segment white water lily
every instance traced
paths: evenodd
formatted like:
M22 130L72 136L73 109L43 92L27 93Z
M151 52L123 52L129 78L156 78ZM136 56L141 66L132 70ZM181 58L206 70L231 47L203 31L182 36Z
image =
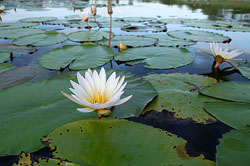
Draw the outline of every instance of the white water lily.
M80 15L82 21L85 21L89 29L91 28L88 23L88 21L90 18L90 13L88 12L81 12Z
M218 68L221 63L226 62L230 64L233 68L238 69L229 61L237 61L241 59L232 59L242 54L244 52L239 51L238 49L236 50L230 51L232 52L228 51L228 48L224 49L220 48L217 43L213 43L215 42L211 43L210 42L210 47L212 54L206 52L200 49L202 52L208 55L210 55L214 57L216 63L215 64L214 68Z
M108 115L112 112L105 108L108 108L125 103L133 96L131 95L122 99L121 98L122 94L124 93L124 89L127 83L126 81L124 84L125 76L120 77L119 75L116 79L116 72L113 72L110 77L106 80L106 73L104 69L105 68L101 68L100 73L95 70L93 72L89 69L85 73L85 78L77 71L77 76L78 84L71 80L70 81L73 87L69 89L73 94L70 95L63 92L61 92L64 96L76 103L86 108L77 108L78 111L85 113L96 111L99 118L103 115Z
M0 9L0 13L4 11L5 10L5 6L2 6L1 4Z

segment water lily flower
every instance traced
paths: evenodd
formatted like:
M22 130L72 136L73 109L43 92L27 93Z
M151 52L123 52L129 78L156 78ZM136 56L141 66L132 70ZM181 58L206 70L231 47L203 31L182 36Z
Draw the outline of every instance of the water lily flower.
M215 61L215 65L214 68L218 68L221 63L226 62L230 64L234 69L238 69L229 61L237 61L242 59L232 59L242 54L244 52L239 51L238 49L236 50L230 51L232 52L228 51L228 48L224 49L220 48L217 43L213 43L215 42L211 43L210 42L210 47L212 54L206 52L200 49L202 52L208 55L213 56Z
M1 5L0 8L0 13L4 12L5 8L6 7Z
M81 12L80 15L82 21L85 21L89 29L90 29L90 27L88 23L89 17L90 19L90 14L87 12Z
M91 7L91 12L94 17L96 16L97 10L95 5L94 5L92 6Z
M118 44L118 48L120 52L126 50L127 48L126 44L124 44L124 43L120 41Z
M98 117L107 116L112 112L107 108L125 103L133 96L131 95L121 99L122 94L124 93L124 89L127 83L126 81L124 84L125 76L120 77L119 75L116 79L116 72L113 72L110 77L106 80L106 73L104 69L105 68L101 68L100 73L95 70L93 72L89 69L85 73L85 78L77 71L77 76L78 84L71 80L70 81L73 87L69 89L73 94L70 95L63 92L61 92L65 97L78 104L85 108L77 108L77 110L84 113L93 112L93 111L97 112Z

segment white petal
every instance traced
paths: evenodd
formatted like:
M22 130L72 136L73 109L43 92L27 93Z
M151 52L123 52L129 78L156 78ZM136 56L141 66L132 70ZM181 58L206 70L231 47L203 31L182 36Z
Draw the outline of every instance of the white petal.
M96 92L98 93L99 91L100 89L101 91L100 86L100 78L96 70L95 69L92 76L95 87Z
M115 103L114 106L123 104L124 103L128 101L132 96L132 95L129 96L124 98Z
M101 90L102 95L103 94L105 90L106 82L106 73L103 67L102 67L100 72L99 75L101 83L100 82Z
M91 108L77 108L77 111L85 113L93 112L95 110Z
M91 89L92 93L92 95L95 91L95 87L94 82L92 76L88 73L90 72L85 72L85 81L86 79L89 84L92 90Z

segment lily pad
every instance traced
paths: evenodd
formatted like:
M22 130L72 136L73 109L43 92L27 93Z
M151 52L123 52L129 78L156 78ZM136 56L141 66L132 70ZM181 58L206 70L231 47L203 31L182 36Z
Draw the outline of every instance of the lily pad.
M51 21L57 20L57 18L55 17L28 17L30 18L25 18L20 20L21 22L32 23L37 23Z
M38 49L35 47L26 47L11 45L0 45L0 52L10 52L12 53L14 57L27 54L35 52Z
M167 27L165 26L154 26L150 25L152 26L146 25L126 25L128 26L123 26L121 29L121 30L129 32L165 32L167 31Z
M46 31L46 32L38 34L37 34L26 36L21 37L14 40L13 42L15 45L22 46L32 45L33 46L43 46L55 44L63 42L67 40L67 36L65 34L56 32L57 31Z
M67 67L69 64L69 68L75 70L92 68L97 67L109 62L113 57L113 51L107 47L103 46L99 46L93 43L84 43L86 44L78 45L67 45L60 48L55 49L44 54L39 57L38 61L43 67L51 69L55 69L59 70L59 69Z
M141 124L124 120L108 118L96 119L98 118L90 118L88 119L82 120L67 124L55 130L51 133L43 140L48 142L51 149L55 149L57 150L53 153L56 158L66 159L81 165L91 165L106 166L117 165L119 162L119 166L138 165L150 166L155 165L189 165L210 166L215 164L212 161L206 160L201 156L197 157L191 157L186 154L185 147L186 141L172 134Z
M219 120L234 128L238 129L243 128L248 124L250 124L250 104L245 103L231 102L223 102L221 103L206 103L204 108L205 108L206 111L215 117Z
M18 28L16 29L11 29L1 30L0 33L0 38L10 38L15 39L23 36L32 35L36 34L43 33L46 31L42 29L28 28Z
M163 19L159 19L159 21L167 24L183 24L183 23L185 19L181 18L161 18Z
M0 63L2 63L6 61L9 61L10 59L10 52L6 51L0 51Z
M103 31L96 31L92 30L94 31L82 31L74 32L68 35L68 38L73 41L80 42L87 42L85 41L90 42L99 41L103 39L104 38L108 39L109 37L109 32ZM113 33L112 36L114 35Z
M3 73L14 68L15 67L9 64L1 63L0 64L0 73Z
M189 118L199 123L208 124L217 120L203 109L205 102L213 102L217 100L205 96L199 95L198 90L200 87L205 86L216 83L216 80L211 78L206 77L197 75L181 74L175 73L177 74L152 74L144 77L144 79L149 81L154 87L158 92L158 97L149 104L143 113L145 113L148 111L155 110L160 112L165 109L171 112L173 112L176 114L174 116L178 118L187 119Z
M32 83L28 83L6 89L0 91L1 108L0 113L0 129L1 133L0 146L0 156L18 154L21 152L19 151L32 152L40 149L45 146L41 144L40 139L41 137L46 135L54 129L64 124L78 119L82 119L88 117L95 117L97 116L95 112L84 114L75 110L80 107L66 98L60 93L62 90L69 94L69 88L71 87L70 80L76 81L76 77L64 76L59 75L55 78ZM122 105L114 107L113 112L110 116L123 118L126 117L139 116L144 108L157 94L151 84L126 72L121 72L117 71L117 75L126 75L127 87L126 85L124 95L133 95L132 99ZM111 71L106 75L110 75Z
M247 78L250 79L250 66L249 66L238 64L237 67L242 75Z
M141 36L133 36L121 35L117 35L111 39L111 46L117 46L120 41L121 43L121 41L128 46L133 47L138 47L151 46L156 44L157 43L157 39L149 37ZM108 40L103 40L97 43L104 45L108 45Z
M14 23L1 23L0 26L0 30L9 29L26 28L34 26L39 25L39 23L28 23L16 22Z
M149 34L151 35L146 35L150 37L157 38L159 40L157 45L160 46L175 47L179 47L192 45L196 44L196 42L189 40L178 39L171 37L170 36L161 34L162 35L158 34L160 35L153 34Z
M81 19L80 15L67 15L69 16L65 16L65 19L69 21L80 21Z
M149 17L126 17L118 19L121 21L130 22L138 22L136 23L140 22L138 23L144 22L155 21L156 19L157 18Z
M203 42L228 42L232 40L228 37L221 34L210 32L205 31L191 30L175 30L177 31L172 31L168 32L168 35L172 37L180 39L196 41Z
M201 94L215 98L217 98L230 101L241 102L250 103L250 83L248 82L235 82L231 81L229 82L225 82L216 84L209 87L203 88L198 91L201 93Z
M249 153L250 155L250 134L249 129L243 129L241 130L234 130L224 135L222 139L221 138L220 143L217 148L216 161L216 165L219 166L233 166L237 165L244 166L248 166L250 162Z
M161 69L166 69L179 67L188 64L192 62L194 58L193 54L191 53L187 50L183 48L179 48L159 47L148 47L146 48L133 48L125 50L119 53L115 57L116 60L122 61L126 61L143 60L140 62L144 63L145 61L146 65L144 67L148 68Z

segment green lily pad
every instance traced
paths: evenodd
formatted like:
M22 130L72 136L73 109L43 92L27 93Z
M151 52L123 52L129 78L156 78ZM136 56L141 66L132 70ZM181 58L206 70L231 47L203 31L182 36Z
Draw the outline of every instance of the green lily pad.
M39 23L28 23L16 22L14 23L1 23L0 26L0 30L9 29L26 28L34 26L39 25Z
M117 21L112 20L112 27L114 28L118 27L129 26L130 24L125 22ZM97 20L100 25L102 28L109 28L110 26L110 21L108 20L104 21L106 20L103 20L99 21Z
M0 51L0 63L2 63L6 61L9 61L10 59L10 52L6 51Z
M239 102L243 102L250 103L250 83L248 82L235 82L231 81L229 82L225 82L216 84L209 87L203 88L199 90L200 93L204 95L225 100Z
M208 124L217 120L203 109L205 102L213 102L217 100L205 96L199 95L198 90L200 87L205 86L216 83L216 80L211 78L206 77L197 75L181 74L175 73L177 74L152 74L144 77L144 79L149 81L154 87L158 92L158 97L150 103L144 111L144 113L148 111L155 110L160 112L164 109L175 113L174 116L178 118L186 119L190 118L195 121L199 123Z
M237 67L242 75L247 78L250 79L250 66L249 66L238 64Z
M108 39L109 37L109 32L103 31L93 31L95 30L91 31L87 30L88 31L82 31L74 32L68 35L68 38L73 41L80 42L87 42L85 41L90 42L99 41L103 39L104 38ZM114 35L113 33L112 36Z
M121 18L117 20L128 22L138 22L136 23L140 22L138 23L144 22L155 21L156 19L157 18L149 17L123 17L125 18Z
M13 164L12 166L31 166L32 164L31 158L31 154L25 153L26 152L21 152L20 156L19 154L18 162Z
M146 48L131 48L123 51L119 53L115 56L115 60L123 61L127 61L142 60L141 62L144 63L145 61L146 65L143 67L149 68L162 69L166 69L179 67L188 64L192 62L194 58L193 54L191 53L187 50L183 48L179 48L159 47L148 47Z
M3 73L14 68L15 67L9 64L1 63L0 64L0 73Z
M2 90L0 90L0 99L1 103L0 118L0 129L1 133L0 146L0 156L7 155L18 154L21 152L19 151L32 152L40 149L45 146L41 144L40 139L41 137L46 135L54 129L64 124L78 119L82 119L88 117L95 117L97 116L95 112L88 113L86 114L76 111L76 108L82 107L64 97L60 92L63 91L70 93L69 88L71 87L70 80L76 81L76 77L64 76L59 75L55 78L32 83L28 83ZM125 118L126 117L139 116L144 108L157 94L151 84L126 72L122 72L116 71L118 75L126 75L127 87L126 85L124 95L133 95L132 99L122 105L114 107L112 114L109 116ZM113 71L109 70L108 75Z
M250 152L250 134L249 129L246 129L242 130L234 130L224 135L222 139L220 140L220 144L217 146L216 163L217 166L237 166L235 165L244 166L249 166L250 160L249 156Z
M121 29L121 30L129 32L165 32L167 31L167 27L165 26L155 26L149 25L151 26L147 25L126 25L128 26L123 26Z
M183 23L185 19L181 18L161 18L163 19L159 19L159 21L167 24L183 24Z
M113 51L107 47L103 46L99 46L93 43L84 43L86 44L78 45L67 45L48 52L40 56L38 60L39 64L46 68L59 70L59 69L67 67L69 64L69 68L75 70L92 68L97 67L109 62L113 57Z
M25 18L20 20L21 22L32 23L37 23L51 21L57 20L57 18L55 17L28 17L30 18Z
M221 103L206 103L204 108L205 108L206 111L215 117L219 120L234 128L238 129L243 128L248 124L250 124L250 104L245 103L231 102L223 102Z
M56 32L57 31L46 31L46 32L39 34L37 34L26 36L21 37L14 40L13 42L15 45L22 46L32 45L35 46L43 46L55 44L63 42L67 40L67 36L65 34Z
M171 37L167 35L161 35L163 34L159 35L155 34L149 34L151 35L146 35L150 37L157 38L159 40L157 45L160 46L175 47L179 47L192 45L196 44L196 42L189 40L178 39Z
M35 47L26 47L11 45L0 45L0 52L10 52L12 53L14 57L27 54L35 52L38 49Z
M196 41L203 42L229 42L231 39L228 37L221 34L210 32L205 31L191 30L175 30L177 31L172 31L168 32L168 35L172 37L180 39Z
M111 46L117 46L119 42L122 42L128 46L133 47L138 47L151 46L156 44L157 43L157 39L149 37L141 36L133 36L121 35L117 35L111 39ZM104 45L108 45L108 40L103 40L97 43Z
M185 147L186 141L172 134L161 131L150 126L128 121L109 118L103 118L101 119L93 118L82 120L67 124L55 130L49 134L47 138L43 139L44 141L48 141L50 147L57 150L53 153L56 158L66 159L81 165L91 165L106 166L117 165L121 166L136 165L150 166L155 165L189 165L210 166L215 164L211 161L202 159L202 156L196 157L191 157L186 154Z
M32 35L36 34L43 33L46 31L42 29L28 28L18 28L16 29L11 29L1 30L0 33L0 38L10 38L15 39L23 36Z
M67 15L69 16L65 16L65 19L69 21L80 21L81 19L80 15Z

